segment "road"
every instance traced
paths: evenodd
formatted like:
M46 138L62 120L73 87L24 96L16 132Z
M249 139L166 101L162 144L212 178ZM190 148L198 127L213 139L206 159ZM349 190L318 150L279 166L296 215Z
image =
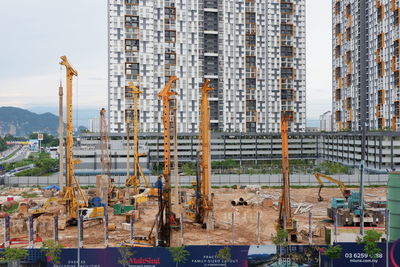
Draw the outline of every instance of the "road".
M17 152L15 152L15 153L12 157L5 160L0 160L0 164L9 163L20 161L28 157L30 153L29 146L27 145L23 146L18 146L18 148L13 150ZM13 152L9 153L8 152L7 156L3 157L4 158L8 157L9 155L13 153Z

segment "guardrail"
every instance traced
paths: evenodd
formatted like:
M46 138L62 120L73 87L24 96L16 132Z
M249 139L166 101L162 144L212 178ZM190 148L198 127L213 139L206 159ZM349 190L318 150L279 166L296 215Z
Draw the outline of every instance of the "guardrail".
M214 186L249 185L272 186L282 186L282 179L280 174L258 174L252 175L248 174L234 175L212 175L212 185ZM7 186L44 186L58 184L58 176L15 176L11 177L4 177L0 178L0 184ZM296 186L316 186L318 183L312 174L294 174L290 176L291 185ZM365 179L365 185L386 185L388 178L386 174L366 174ZM343 182L345 185L359 185L359 176L353 175L332 175L332 177ZM96 176L76 176L81 186L96 186ZM193 181L195 180L195 176L179 176L181 186L191 186ZM114 176L115 184L117 186L124 186L126 178L125 176ZM158 177L156 176L147 176L146 178L149 184L154 184ZM336 185L328 181L324 181L325 186ZM171 182L173 186L174 183L172 176Z

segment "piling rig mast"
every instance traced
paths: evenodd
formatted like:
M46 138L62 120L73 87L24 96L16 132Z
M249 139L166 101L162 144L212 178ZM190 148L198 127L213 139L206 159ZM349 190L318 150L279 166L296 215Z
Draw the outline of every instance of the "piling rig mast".
M138 102L139 94L143 93L143 91L139 91L138 87L136 87L131 81L128 86L128 88L133 89L127 93L133 93L134 107L133 121L134 133L134 170L133 175L128 177L125 183L127 187L133 186L133 195L139 194L140 181L138 172L143 179L144 187L148 188L148 183L146 178L140 166L139 161L139 156L145 156L145 154L139 152L139 146L138 135L139 131L138 114ZM128 148L130 143L129 136L129 132L128 135Z
M211 164L210 141L210 122L209 109L208 92L214 89L209 86L209 80L206 79L201 89L200 122L199 127L199 143L202 143L199 146L197 165L198 163L195 194L195 198L190 203L195 206L191 210L195 210L195 221L198 223L209 226L208 223L212 223L208 220L212 209L211 182Z
M160 207L158 219L159 230L158 228L159 237L164 244L162 245L169 246L170 244L171 229L170 227L171 207L170 190L171 192L170 183L171 164L170 151L170 109L170 103L171 97L178 94L170 91L173 82L179 79L175 76L171 76L169 80L162 91L157 95L162 98L163 110L163 115L162 115L164 130L164 169L163 173L164 181L164 188L162 192L162 196L160 199Z
M108 129L106 116L105 115L106 111L103 107L100 111L100 137L101 155L101 159L102 175L106 175L108 178L108 201L110 201L113 197L114 187L114 183L113 185L114 180L111 176L110 167L111 163L110 159L109 142Z
M66 56L62 56L60 64L66 66L66 135L66 183L64 189L64 199L66 202L67 212L69 217L73 219L77 218L78 205L77 194L80 194L83 204L79 206L87 207L87 199L83 193L78 181L74 173L74 165L80 163L80 160L74 159L73 156L73 132L72 103L72 83L73 77L78 75L77 71L70 65Z
M277 229L285 229L288 233L292 241L296 240L297 233L297 229L296 222L292 216L290 198L290 180L289 173L290 175L289 164L288 137L288 121L293 119L288 112L282 112L281 127L282 151L282 177L283 183L282 194L279 203L279 215L277 225Z

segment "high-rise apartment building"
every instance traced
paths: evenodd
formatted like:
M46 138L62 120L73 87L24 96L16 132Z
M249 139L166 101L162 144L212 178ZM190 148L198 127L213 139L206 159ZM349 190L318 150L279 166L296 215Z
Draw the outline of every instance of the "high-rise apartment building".
M293 120L290 124L290 131L305 131L306 92L305 87L305 0L154 0L150 1L138 0L108 0L109 34L109 109L110 131L115 132L125 132L126 121L131 122L133 100L126 87L132 80L143 92L139 99L140 113L140 130L144 132L160 132L162 128L161 113L162 107L157 95L171 75L179 77L174 89L177 93L177 116L179 132L197 132L199 114L200 88L205 79L209 79L214 90L209 93L211 125L212 131L240 132L278 132L280 128L281 112L286 111L292 115Z
M320 131L328 132L332 131L332 115L331 111L328 111L320 115L320 128L319 126Z
M360 131L363 120L368 129L398 129L400 125L400 106L399 55L400 23L399 16L400 0L333 0L333 103L334 131L347 130Z

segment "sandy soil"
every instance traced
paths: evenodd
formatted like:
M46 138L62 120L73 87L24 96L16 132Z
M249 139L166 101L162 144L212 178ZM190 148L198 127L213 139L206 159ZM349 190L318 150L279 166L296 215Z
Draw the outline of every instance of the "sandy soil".
M185 218L183 228L184 235L183 240L185 245L223 245L228 244L243 245L258 244L258 226L257 222L258 212L260 216L260 234L261 244L272 244L271 238L275 231L275 223L278 216L278 199L281 193L281 189L260 189L254 188L240 189L222 188L213 190L214 196L214 212L216 227L214 231L209 231ZM323 221L327 219L326 210L332 197L342 197L339 188L323 188L321 193L324 198L322 202L317 202L318 188L307 188L305 189L291 189L292 213L296 211L296 205L301 202L303 207L312 205L312 225L314 229L314 237L313 242L323 244L324 240L322 228L331 224ZM158 209L158 205L155 199L141 205L139 209L141 218L135 223L135 235L148 235ZM109 246L118 246L124 241L129 240L130 232L121 226L125 221L125 216L114 216L111 208L109 208L109 224L116 224L116 231L109 231ZM97 224L92 221L88 224L95 224L84 229L84 247L104 247L104 225L100 219ZM71 226L59 231L59 236L61 243L69 247L77 247L77 227ZM263 205L232 206L230 201L242 197L250 202L260 200L256 193L257 191L272 198L272 206ZM386 200L386 187L366 188L366 200ZM299 231L303 229L303 233L308 233L308 211L301 214L293 214L297 222ZM36 190L29 188L14 188L7 190L1 190L0 196L21 195L22 192ZM171 245L180 245L180 230L173 230ZM53 228L51 223L45 233L37 233L45 240L52 239ZM12 233L10 238L20 238L27 235L27 231L20 233ZM42 195L31 199L37 202L45 200ZM3 236L3 223L1 223L0 236ZM232 230L232 214L234 214L234 226ZM188 196L192 193L191 189L186 189ZM40 243L35 245L40 247Z

